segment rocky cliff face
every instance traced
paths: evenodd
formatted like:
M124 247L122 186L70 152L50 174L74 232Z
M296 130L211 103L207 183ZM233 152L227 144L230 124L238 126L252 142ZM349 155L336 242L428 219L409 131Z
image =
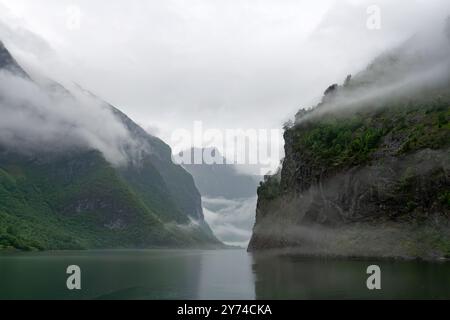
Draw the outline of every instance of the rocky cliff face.
M398 87L399 79L413 79L413 74L399 71L410 70L409 65L427 70L427 66L412 64L415 60L401 60L403 50L379 58L369 68L352 79L348 77L344 86L334 85L328 89L322 102L313 109L300 111L297 116L296 124L285 132L285 158L279 173L273 176L268 176L258 189L258 200L256 222L252 239L249 246L250 251L279 248L295 248L299 253L322 255L413 257L432 258L450 256L450 93L449 70L443 70L439 77L424 83L423 78L415 78L413 87Z

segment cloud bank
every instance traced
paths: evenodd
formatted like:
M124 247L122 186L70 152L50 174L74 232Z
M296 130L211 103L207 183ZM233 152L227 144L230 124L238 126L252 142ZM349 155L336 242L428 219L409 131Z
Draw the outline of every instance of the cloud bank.
M328 89L320 104L310 110L295 122L299 123L317 117L329 112L356 111L362 108L376 108L396 99L417 99L422 89L445 89L450 83L450 33L445 31L450 29L450 17L436 23L431 27L417 34L401 45L380 55L365 69L339 85Z
M246 0L142 1L100 0L96 1L46 0L45 6L34 0L0 0L10 10L2 10L1 16L12 30L32 30L47 42L49 46L43 46L26 32L20 32L21 47L16 50L22 62L73 80L116 105L145 127L157 128L158 135L168 142L174 128L191 129L193 121L202 120L207 128L229 129L238 128L278 128L300 108L317 103L326 87L332 83L342 82L349 73L355 74L382 52L398 45L419 31L444 19L450 12L450 2L446 0L344 0L340 1L326 0L312 2L308 0ZM381 30L369 30L366 25L368 5L378 5L381 11ZM80 9L79 26L72 24L70 7L75 4ZM64 62L64 68L55 68L55 59Z
M255 220L255 213L257 198L255 195L255 197L232 200L221 198L209 198L203 197L202 201L204 208L204 213L205 219L215 234L219 239L227 244L243 247L247 247L251 236Z
M16 151L24 153L31 152L58 152L83 148L99 150L109 162L115 165L124 165L129 159L129 154L127 150L133 143L128 131L114 116L108 107L80 91L75 89L70 93L58 87L45 88L29 80L6 71L0 71L0 136L0 144Z

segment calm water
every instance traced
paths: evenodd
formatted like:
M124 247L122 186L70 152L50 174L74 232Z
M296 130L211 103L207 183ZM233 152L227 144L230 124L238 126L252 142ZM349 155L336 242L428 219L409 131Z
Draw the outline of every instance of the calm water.
M261 255L253 256L241 250L204 251L156 250L130 251L95 251L5 254L0 254L0 299L200 299L330 299L353 298L363 299L376 298L401 298L450 299L450 264L445 263L339 260L324 260L300 258L272 255ZM80 265L82 272L82 291L70 291L66 289L66 267L73 264ZM372 264L378 264L382 271L382 290L375 292L366 289L366 267Z

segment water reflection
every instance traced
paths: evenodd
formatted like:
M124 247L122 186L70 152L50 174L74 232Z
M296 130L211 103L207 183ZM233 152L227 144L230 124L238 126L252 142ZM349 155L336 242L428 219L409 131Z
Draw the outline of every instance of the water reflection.
M256 276L255 284L256 298L261 299L450 299L450 263L432 263L413 261L375 261L328 259L318 259L268 254L253 255L253 270ZM367 267L373 264L379 265L382 271L381 278L382 290L367 290L366 281L368 277L366 273Z
M143 250L139 251L119 250L115 251L55 252L45 253L27 253L0 255L0 299L254 299L255 296L251 266L251 257L243 250L202 251L198 250ZM82 291L70 291L66 289L66 267L73 264L80 266L82 273Z
M254 278L251 267L252 261L251 256L243 250L227 250L223 251L209 251L201 255L201 265L199 289L197 298L202 299L217 299L221 300L234 299L255 299Z
M105 251L83 252L57 252L41 254L23 254L0 257L0 299L144 299L187 299L193 297L193 293L198 291L199 273L201 261L195 252L187 251L168 251L151 250L147 251ZM72 264L79 265L82 271L82 291L70 291L66 289L66 267Z
M0 254L0 299L263 299L389 299L394 298L407 299L450 299L450 264L442 263L309 259L283 255L267 254L250 255L243 250L202 251L198 250L144 250L138 251L100 251ZM82 291L70 291L66 289L66 267L72 264L80 265L82 272ZM366 287L366 267L372 264L378 264L382 271L382 291L369 291Z

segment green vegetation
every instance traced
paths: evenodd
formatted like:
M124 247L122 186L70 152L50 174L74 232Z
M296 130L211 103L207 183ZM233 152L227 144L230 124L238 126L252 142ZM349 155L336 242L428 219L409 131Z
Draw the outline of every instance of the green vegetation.
M164 207L174 210L178 210L170 198L161 198L158 203L145 198L145 192L127 181L121 173L104 160L100 153L91 151L51 159L39 158L30 159L16 155L0 156L0 249L38 250L49 249L122 248L130 247L137 248L168 246L194 246L215 242L213 236L200 230L190 230L164 224L160 216ZM141 171L150 172L154 176L144 175L145 178L156 180L159 188L163 188L164 184L154 171L149 171L141 167ZM152 192L151 186L147 193ZM156 214L154 208L158 210Z
M271 200L275 199L281 195L281 188L279 178L276 176L265 176L264 178L264 182L261 182L261 183L258 189L258 198L262 199Z
M349 164L364 162L368 157L377 147L383 134L383 129L378 129L366 124L362 118L356 117L343 121L332 117L327 117L318 122L313 129L304 132L300 132L296 140L294 148L299 152L308 152L315 160L324 165L335 166L339 166L344 163Z
M139 159L133 156L133 164L122 168L112 167L99 152L82 149L79 143L64 145L64 150L39 152L37 145L20 151L0 145L0 249L40 250L46 249L111 248L144 248L160 246L190 246L221 245L203 220L200 195L191 176L182 168L171 161L171 148L161 140L150 135L119 110L105 102L104 106L124 125L134 142L129 144L142 146ZM33 81L19 65L0 41L0 69L5 69ZM136 152L124 144L123 149L130 157ZM54 87L70 96L69 91L55 82ZM199 222L191 224L191 218Z
M268 177L258 190L258 208L254 234L249 245L249 250L294 247L312 254L366 256L371 246L373 256L440 258L450 258L450 183L449 179L450 141L450 84L448 76L425 82L417 71L428 71L428 66L420 54L410 53L409 44L378 57L366 70L346 79L344 86L332 85L327 89L321 102L313 108L299 110L295 117L295 124L288 122L284 125L285 153L280 178ZM334 236L311 236L316 225L320 230L329 231Z
M447 207L448 210L450 210L450 191L448 190L444 190L438 194L438 199L442 205Z
M441 96L431 101L425 101L421 99L404 103L397 101L391 102L384 107L372 108L368 107L366 111L354 112L349 111L339 115L328 113L317 119L309 120L288 130L286 134L293 136L293 148L295 152L301 153L320 166L335 167L342 167L362 164L375 158L373 153L396 155L400 155L427 148L434 149L439 149L449 145L450 141L450 98L445 99Z

